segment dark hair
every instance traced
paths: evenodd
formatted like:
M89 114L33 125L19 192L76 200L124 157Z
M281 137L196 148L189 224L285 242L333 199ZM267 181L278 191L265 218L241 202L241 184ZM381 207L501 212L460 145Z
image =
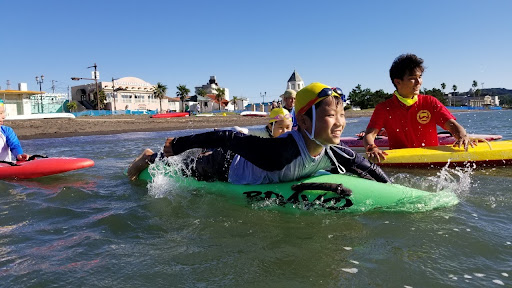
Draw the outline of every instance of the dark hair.
M394 79L402 79L408 74L413 74L418 68L422 73L425 69L423 65L423 59L418 57L413 54L403 54L395 58L389 71L391 81L396 89L396 85L394 83Z
M325 98L324 98L314 105L315 106L315 110L318 110L321 105L320 104L327 99L331 98L333 99L336 106L343 105L343 103L341 97L333 96L329 96ZM310 109L314 106L310 107L304 114L306 116L310 119L312 120L312 109Z

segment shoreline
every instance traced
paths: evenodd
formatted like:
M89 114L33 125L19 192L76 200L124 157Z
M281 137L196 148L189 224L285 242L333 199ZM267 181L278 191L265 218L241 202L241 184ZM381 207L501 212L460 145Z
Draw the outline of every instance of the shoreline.
M15 132L20 140L73 137L77 136L108 135L135 132L144 132L171 131L191 129L222 128L237 126L244 127L244 126L265 125L268 121L267 117L255 117L235 115L229 115L225 116L217 115L210 117L200 117L192 116L188 117L166 118L152 118L148 115L109 115L105 116L84 116L71 119L44 119L22 120L5 120L4 125L12 128ZM346 110L346 118L371 117L374 109L358 110ZM451 110L452 113L465 112L476 112L473 110Z

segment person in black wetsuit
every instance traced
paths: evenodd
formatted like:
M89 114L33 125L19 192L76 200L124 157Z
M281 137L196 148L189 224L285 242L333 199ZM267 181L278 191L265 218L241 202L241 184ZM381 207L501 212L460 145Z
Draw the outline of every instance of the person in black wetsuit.
M168 138L164 146L163 153L165 157L178 155L190 149L197 148L211 149L206 153L196 155L191 176L199 180L212 181L223 181L235 184L261 184L291 181L312 176L320 170L328 170L334 173L343 173L348 172L382 182L391 182L380 168L363 158L346 146L340 143L340 136L346 124L344 114L341 89L330 87L320 83L312 83L298 92L295 106L297 121L299 126L298 130L288 132L276 138L262 138L226 130L221 130L174 138ZM128 175L132 180L136 179L139 173L159 156L147 148L128 168Z

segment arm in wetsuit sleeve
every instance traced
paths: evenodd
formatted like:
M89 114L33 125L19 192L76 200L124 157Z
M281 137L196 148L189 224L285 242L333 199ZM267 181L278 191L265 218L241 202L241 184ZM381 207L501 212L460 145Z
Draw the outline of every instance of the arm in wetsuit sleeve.
M220 148L234 152L261 169L269 171L274 171L282 169L296 158L300 156L300 151L296 142L291 134L284 137L272 138L263 138L255 136L242 134L237 132L226 130L219 130L175 138L172 142L172 150L175 156L187 150L195 148Z
M388 176L383 172L381 168L366 159L358 154L342 143L342 145L334 145L330 148L339 164L343 166L347 171L357 175L363 178L370 178L373 180L384 183L389 183L391 181ZM339 150L343 153L340 153L336 150ZM338 171L330 171L335 173ZM335 149L331 149L334 147ZM342 155L344 154L348 156Z

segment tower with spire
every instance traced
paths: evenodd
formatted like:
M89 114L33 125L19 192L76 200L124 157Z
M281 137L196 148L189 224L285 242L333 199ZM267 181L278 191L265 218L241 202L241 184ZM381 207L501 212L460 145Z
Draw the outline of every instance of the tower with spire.
M304 82L298 73L294 70L287 83L287 88L285 89L290 89L296 91L298 91L304 87Z

